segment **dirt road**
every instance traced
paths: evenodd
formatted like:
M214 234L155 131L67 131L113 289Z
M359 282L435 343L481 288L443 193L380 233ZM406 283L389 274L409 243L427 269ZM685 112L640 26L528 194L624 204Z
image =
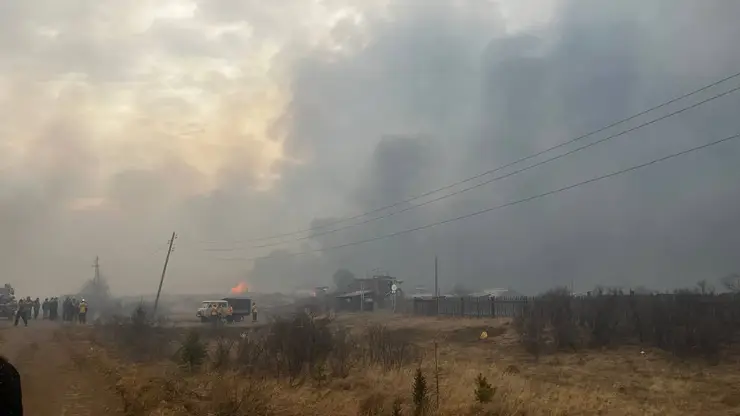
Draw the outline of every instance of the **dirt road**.
M13 327L12 322L0 321L0 353L7 357L18 368L22 379L24 414L36 416L95 416L104 414L114 416L122 414L119 409L120 402L108 387L105 380L98 375L76 365L65 346L59 340L59 333L63 330L62 325L45 321L30 321L28 327Z

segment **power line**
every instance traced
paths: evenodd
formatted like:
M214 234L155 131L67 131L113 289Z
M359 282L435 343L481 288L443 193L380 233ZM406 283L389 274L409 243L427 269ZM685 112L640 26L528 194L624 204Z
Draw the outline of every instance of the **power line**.
M709 102L740 90L740 85L730 90L720 93L701 101L636 126L587 144L567 152L552 157L525 167L513 171L503 175L493 177L487 180L459 190L438 197L421 203L405 207L400 210L391 212L387 214L367 219L358 223L350 224L334 229L311 234L303 237L248 247L226 248L206 248L205 251L236 251L251 248L263 248L276 246L288 243L312 239L319 236L331 234L347 229L352 228L383 219L443 200L470 191L492 183L549 163L574 154L591 147L635 131L705 104Z
M453 183L388 205L370 210L353 216L340 219L316 226L300 230L251 239L241 241L246 243L270 240L282 237L286 237L313 231L360 218L408 203L434 194L474 180L536 157L556 149L592 136L624 123L702 92L733 79L740 77L740 72L738 72L672 99L633 115L614 122L606 126L592 131L572 139L498 167L489 170Z
M353 246L364 244L376 241L395 237L462 220L477 216L500 209L520 204L570 190L585 185L634 171L697 151L705 149L726 142L740 138L740 133L735 135L694 147L637 165L583 181L550 191L525 198L487 208L482 210L441 221L435 222L421 226L407 229L367 239L324 248L319 248L302 252L288 253L284 253L290 255L301 255L327 251ZM248 258L223 258L219 260L241 260L250 261L265 258L269 258L271 256L259 256Z

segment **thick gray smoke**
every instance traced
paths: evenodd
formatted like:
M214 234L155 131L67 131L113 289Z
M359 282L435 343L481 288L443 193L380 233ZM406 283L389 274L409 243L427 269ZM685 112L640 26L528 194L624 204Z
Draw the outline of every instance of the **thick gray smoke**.
M509 162L603 126L740 70L738 1L584 1L571 0L530 2L533 15L545 15L541 25L515 25L504 4L476 0L450 1L327 2L320 14L305 2L260 3L221 1L188 3L172 0L155 13L190 17L141 23L140 15L154 2L123 2L115 9L83 0L71 11L41 0L0 5L0 87L0 227L0 274L18 288L18 294L50 295L78 288L92 274L91 261L98 254L114 294L156 291L166 240L174 229L179 234L164 290L218 293L244 279L258 291L279 291L331 283L331 274L341 266L361 276L378 267L405 280L408 287L432 282L434 255L439 256L441 280L446 288L458 283L470 288L507 287L530 293L573 282L578 291L601 285L643 285L659 289L690 285L740 270L740 224L736 212L740 197L740 144L730 143L641 171L470 219L367 244L297 256L290 253L327 248L419 226L540 193L739 132L740 92L553 163L437 203L335 233L297 234L274 240L247 242L255 238L310 228L387 205ZM265 61L243 62L247 54L270 57L267 66L275 91L250 84ZM325 40L315 42L296 21L302 18L317 26L334 22ZM265 113L268 121L264 141L247 119ZM99 114L98 104L122 99L128 103ZM191 86L200 93L171 93L174 84ZM239 77L222 67L240 67ZM277 241L288 241L278 246L254 248ZM89 208L68 209L89 200ZM278 143L282 157L271 157ZM276 96L290 97L285 107ZM94 37L105 28L107 37Z
M479 2L466 2L468 7L457 7L441 1L420 9L398 0L390 10L393 17L368 23L369 46L347 57L312 56L295 69L289 145L298 151L311 151L317 161L295 176L307 179L294 188L309 187L309 179L334 177L338 192L345 194L352 213L367 211L509 162L580 135L738 71L740 54L729 45L740 33L730 17L740 10L734 2L654 2L562 1L550 26L531 32L507 36L505 22L495 13L483 13ZM701 278L714 279L740 267L735 249L740 241L740 223L734 210L740 200L738 144L731 144L651 169L431 230L291 261L298 271L289 278L290 259L278 255L257 265L254 278L302 279L301 271L325 265L325 277L331 268L346 267L360 274L379 266L412 283L431 285L434 255L440 256L442 280L448 287L457 282L476 288L507 286L530 292L572 283L583 291L597 285L645 285L661 289L693 284ZM315 238L316 247L330 247L428 223L543 192L649 160L679 149L740 132L735 115L740 107L740 96L734 95L549 165L450 199L364 226Z

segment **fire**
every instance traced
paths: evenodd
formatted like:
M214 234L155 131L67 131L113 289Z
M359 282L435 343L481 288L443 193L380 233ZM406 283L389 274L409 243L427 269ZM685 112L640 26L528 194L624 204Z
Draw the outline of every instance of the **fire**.
M230 292L233 294L239 294L248 292L248 287L246 283L244 282L239 282L235 287L231 288Z

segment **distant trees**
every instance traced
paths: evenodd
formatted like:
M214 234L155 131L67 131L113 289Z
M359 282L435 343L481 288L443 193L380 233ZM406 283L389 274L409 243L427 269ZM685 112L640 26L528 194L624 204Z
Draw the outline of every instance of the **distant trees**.
M736 293L740 293L740 274L735 273L722 277L720 281L724 288L731 292Z
M714 293L714 287L711 285L709 283L706 279L704 279L697 282L696 285L700 294L704 295L706 294L710 294Z
M333 275L333 281L336 287L340 291L349 287L355 279L355 275L349 270L340 268Z

